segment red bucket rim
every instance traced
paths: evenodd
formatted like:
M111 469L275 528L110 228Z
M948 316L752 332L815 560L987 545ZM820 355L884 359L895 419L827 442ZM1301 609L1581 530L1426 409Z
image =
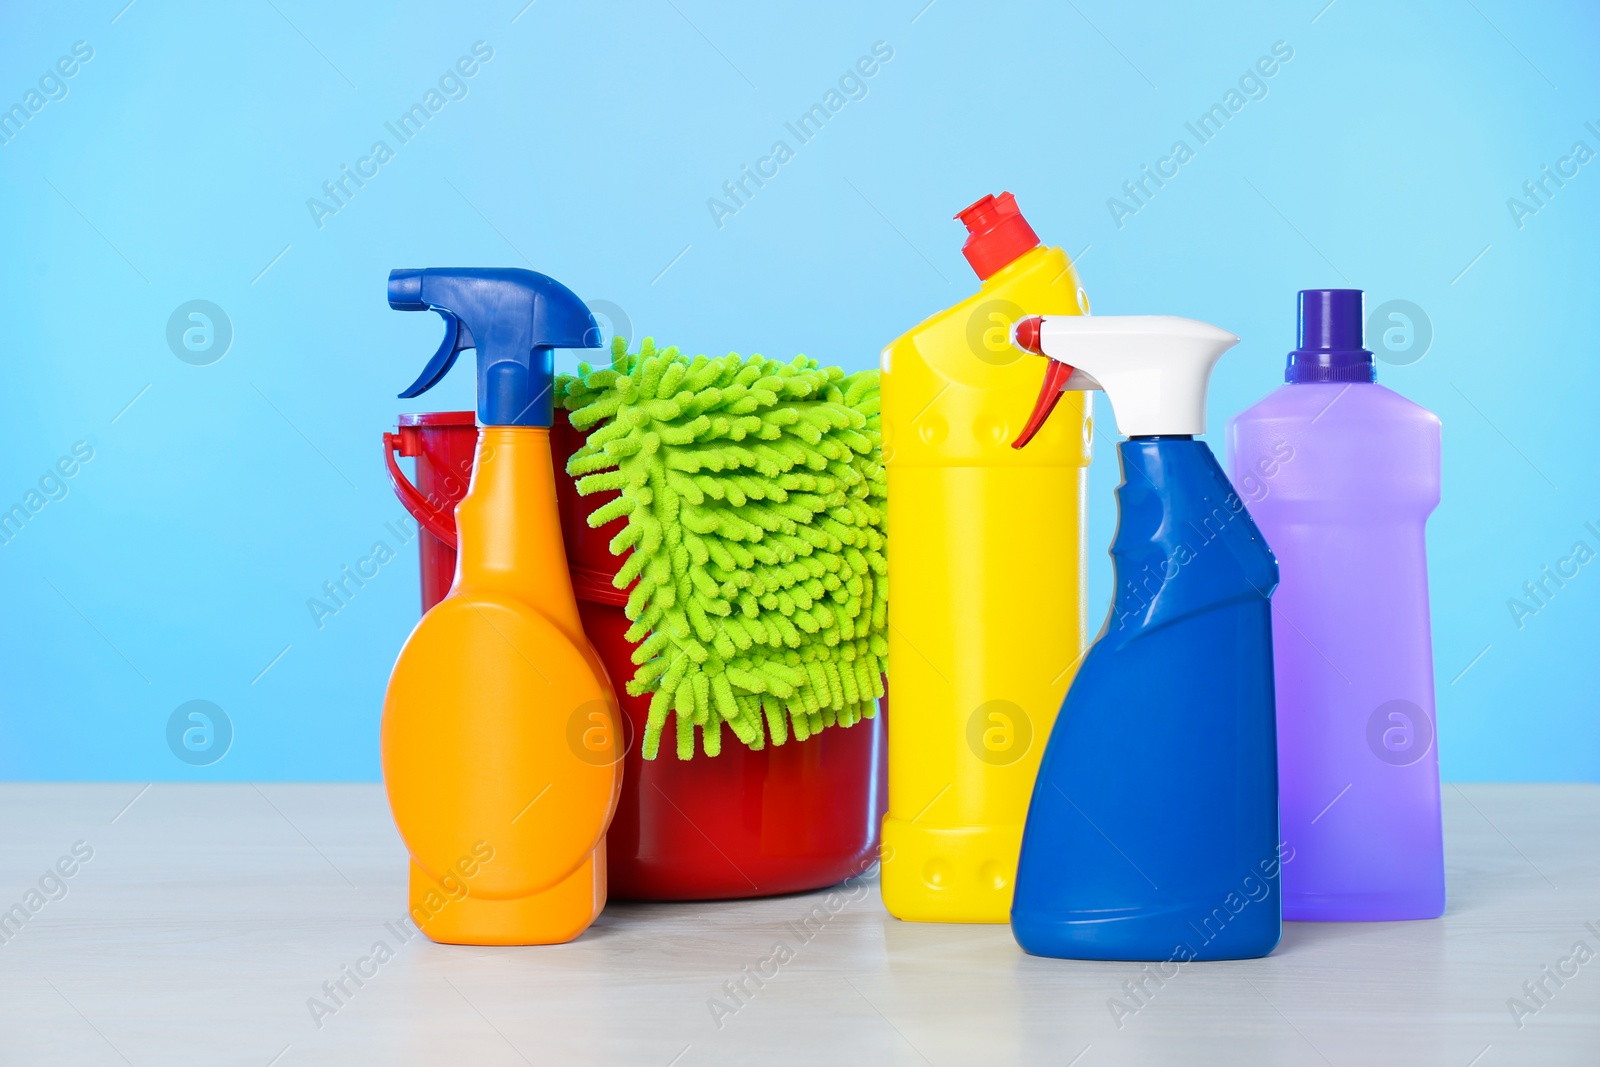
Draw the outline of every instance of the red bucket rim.
M400 414L397 419L397 425L404 427L442 427L475 426L475 411L467 411L454 411L411 413Z

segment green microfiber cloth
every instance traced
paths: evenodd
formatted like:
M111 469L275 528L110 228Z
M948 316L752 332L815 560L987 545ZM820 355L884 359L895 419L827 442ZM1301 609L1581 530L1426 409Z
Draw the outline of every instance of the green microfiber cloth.
M612 367L558 378L555 395L579 431L596 427L567 464L581 495L620 489L621 496L588 516L592 528L626 515L627 525L609 544L614 555L633 550L614 580L620 590L638 578L625 609L637 672L626 688L632 695L652 694L641 754L655 759L669 711L676 714L676 755L692 759L697 725L708 757L720 753L722 722L751 749L762 749L768 732L775 743L875 717L887 660L886 484L880 449L878 371L849 374L800 355L787 364L758 355L688 358L647 338L632 355L623 339L614 340Z

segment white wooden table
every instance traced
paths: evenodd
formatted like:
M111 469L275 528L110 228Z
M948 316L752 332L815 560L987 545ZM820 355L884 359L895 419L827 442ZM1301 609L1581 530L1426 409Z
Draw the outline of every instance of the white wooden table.
M395 933L405 908L403 852L377 785L0 784L0 909L39 904L30 918L0 923L0 1064L392 1065L641 1064L1070 1064L1473 1065L1600 1065L1600 786L1445 786L1450 907L1441 921L1385 924L1287 924L1280 949L1263 961L1189 965L1118 1023L1109 1006L1140 967L1032 959L1018 950L1007 928L904 924L885 914L874 881L829 902L826 894L718 904L614 905L573 945L522 949L443 947ZM769 965L782 941L775 975L733 997L727 985ZM1562 964L1580 940L1598 955L1591 962ZM343 979L346 991L334 1002L323 986ZM370 973L359 986L344 976L346 966ZM820 904L828 918L799 925ZM1513 997L1531 1009L1513 1017ZM379 941L393 957L376 961Z

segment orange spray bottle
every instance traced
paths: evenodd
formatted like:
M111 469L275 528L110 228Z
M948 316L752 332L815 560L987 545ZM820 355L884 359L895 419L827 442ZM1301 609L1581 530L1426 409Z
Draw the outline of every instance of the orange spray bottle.
M431 939L446 943L520 945L562 943L580 935L606 902L605 836L622 783L616 700L605 671L581 629L559 527L550 440L554 348L598 346L599 332L585 304L557 281L528 270L491 268L393 270L388 287L391 308L437 311L446 321L446 339L404 398L419 395L443 378L462 349L477 350L479 438L470 488L456 510L460 552L451 593L424 616L402 648L386 693L382 725L382 766L391 809L410 856L410 915Z

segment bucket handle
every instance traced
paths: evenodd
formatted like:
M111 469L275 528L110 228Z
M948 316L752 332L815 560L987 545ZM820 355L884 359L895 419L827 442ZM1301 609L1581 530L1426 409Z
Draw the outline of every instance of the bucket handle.
M398 497L409 513L429 532L453 551L457 550L457 538L453 516L438 507L420 492L401 470L396 461L396 454L404 454L402 433L384 432L384 455L389 478Z

